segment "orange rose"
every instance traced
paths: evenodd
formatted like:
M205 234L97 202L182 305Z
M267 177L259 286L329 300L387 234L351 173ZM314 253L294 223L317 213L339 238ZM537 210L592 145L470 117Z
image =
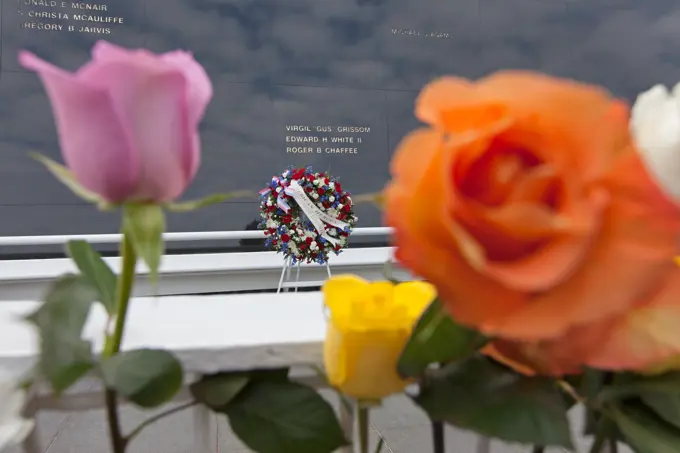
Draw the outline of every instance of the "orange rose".
M476 82L447 77L425 86L416 103L416 116L431 126L413 132L402 141L391 164L392 180L386 191L386 222L395 229L396 256L406 267L433 283L455 319L490 335L504 338L511 347L541 358L546 350L560 359L540 371L556 373L587 362L615 368L639 363L632 340L647 330L640 327L658 312L680 309L680 287L673 262L680 225L680 211L661 192L644 167L628 132L628 109L602 89L533 73L512 71L498 73ZM645 361L671 353L668 348L657 345ZM570 340L570 349L558 350L567 335Z
M668 360L676 359L680 354L680 339L677 328L680 323L680 270L675 270L659 283L657 291L639 302L630 310L600 321L574 327L558 338L535 342L498 340L487 346L483 352L524 374L537 374L558 375L579 373L584 365L605 370L646 370L663 364Z

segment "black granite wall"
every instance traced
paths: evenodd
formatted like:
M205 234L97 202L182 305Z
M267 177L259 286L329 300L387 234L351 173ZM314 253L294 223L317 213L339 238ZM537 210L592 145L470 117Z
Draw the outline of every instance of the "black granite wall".
M307 164L335 173L354 194L377 190L386 182L389 157L398 140L417 124L410 113L418 89L431 78L448 72L474 78L500 68L530 68L601 84L631 101L637 92L657 82L671 84L680 78L680 3L667 0L102 0L95 2L1 0L0 117L0 236L115 232L118 226L114 214L101 214L72 195L26 155L31 150L59 158L51 111L36 76L21 69L15 61L18 49L28 49L63 67L74 69L84 62L93 43L100 38L129 47L145 47L160 52L178 48L189 49L207 69L215 86L215 96L203 125L203 166L186 199L218 191L261 188L270 177L290 164ZM256 202L232 202L206 209L197 214L172 216L169 221L170 231L243 230L258 214ZM312 146L353 148L352 153L294 153L295 137L319 137ZM360 226L378 226L381 215L371 206L359 207ZM91 22L74 19L77 13L93 17ZM330 143L337 138L344 138L345 143Z

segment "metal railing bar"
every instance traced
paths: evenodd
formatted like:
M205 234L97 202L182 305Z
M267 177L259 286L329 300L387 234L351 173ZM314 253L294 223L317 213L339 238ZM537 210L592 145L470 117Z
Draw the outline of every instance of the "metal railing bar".
M6 236L0 237L0 247L13 246L56 245L64 244L72 240L85 240L93 244L111 244L120 242L121 234L96 234L94 235L55 235L33 236ZM225 231L164 233L164 239L168 242L193 242L198 241L221 240L265 239L263 231L255 230L257 231ZM391 235L392 229L388 227L368 227L366 228L357 228L352 232L352 236L359 237L365 237Z

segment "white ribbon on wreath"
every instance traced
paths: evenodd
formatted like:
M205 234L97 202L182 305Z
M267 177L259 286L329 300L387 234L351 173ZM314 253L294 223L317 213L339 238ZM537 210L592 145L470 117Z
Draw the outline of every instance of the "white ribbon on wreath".
M293 198L300 208L310 221L319 235L335 246L339 242L337 238L331 237L326 230L324 223L341 229L349 228L350 225L340 220L321 210L309 197L305 192L302 186L294 179L284 190L285 194Z

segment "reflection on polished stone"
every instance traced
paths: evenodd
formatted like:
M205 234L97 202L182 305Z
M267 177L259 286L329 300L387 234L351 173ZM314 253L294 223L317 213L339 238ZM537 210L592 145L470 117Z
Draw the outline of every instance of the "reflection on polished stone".
M101 39L129 47L143 47L145 29L143 25L144 2L139 0L125 0L73 1L51 0L44 1L30 0L2 0L2 56L1 65L3 71L23 70L17 63L17 54L19 50L26 49L61 67L75 69L86 59L93 44Z
M513 11L511 15L508 2L504 0L479 0L481 21L482 51L475 60L485 74L504 69L519 69L538 70L557 75L562 74L569 63L570 50L574 37L569 32L566 1L512 0Z
M414 116L414 107L418 92L391 91L387 93L387 107L388 123L390 124L389 133L389 146L392 154L397 147L402 139L411 131L423 126Z
M444 73L473 78L504 68L533 69L604 85L618 95L632 100L638 92L656 83L674 84L680 77L680 5L670 0L288 0L108 0L75 2L24 0L2 0L0 100L0 235L100 233L116 231L114 222L74 197L25 154L33 150L59 159L58 145L49 104L36 76L22 71L15 62L18 49L26 48L57 65L72 69L86 61L92 44L100 38L131 47L146 47L159 52L180 48L193 51L197 60L206 67L215 87L215 96L202 125L203 164L197 178L184 198L195 198L209 193L244 189L257 190L288 165L310 164L317 170L331 170L353 194L379 190L387 181L389 157L401 139L420 124L413 116L413 104L421 85ZM169 217L169 225L172 231L194 231L244 229L258 216L255 202L227 203L189 215ZM369 206L360 206L359 226L379 226L381 213Z
M260 190L269 182L272 176L280 173L290 165L311 165L315 171L329 171L343 182L346 189L354 193L379 190L385 183L389 152L386 137L384 92L333 88L276 86L222 83L217 78L214 102L210 105L202 131L203 147L203 162L196 181L185 195L188 199L202 194L228 190Z
M149 47L161 51L181 46L193 49L198 59L205 64L210 72L231 81L256 81L297 85L331 86L390 89L418 89L433 77L452 72L467 76L479 76L474 58L481 51L479 29L478 0L455 1L435 0L401 0L341 1L295 0L283 2L272 0L148 0Z
M36 152L61 161L53 116L44 89L37 76L31 73L17 72L1 72L0 80L0 205L24 206L31 205L42 206L56 204L72 204L80 202L40 164L29 157L29 152ZM53 224L49 223L40 226L46 229L44 234L49 234ZM9 223L21 223L23 218L19 217L14 220L10 218ZM24 213L28 212L23 209L17 212ZM58 230L53 231L58 234Z
M572 43L572 54L565 74L578 79L607 86L615 94L633 101L638 93L657 83L673 86L680 78L680 4L671 0L647 0L643 2L632 0L605 0L594 2L577 1L568 3L569 23Z

